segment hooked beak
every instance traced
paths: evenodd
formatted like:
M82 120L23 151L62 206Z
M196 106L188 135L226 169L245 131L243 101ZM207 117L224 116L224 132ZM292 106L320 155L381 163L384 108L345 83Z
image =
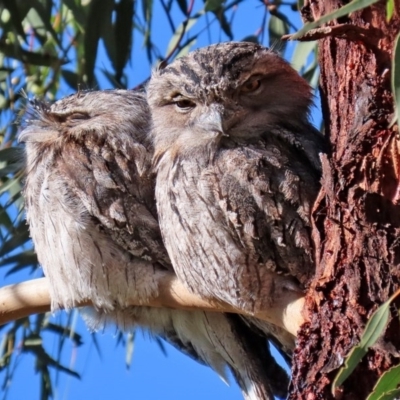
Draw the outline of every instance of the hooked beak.
M221 112L214 107L210 107L210 109L199 118L198 122L202 129L208 132L213 132L217 136L229 136L224 130L222 122Z

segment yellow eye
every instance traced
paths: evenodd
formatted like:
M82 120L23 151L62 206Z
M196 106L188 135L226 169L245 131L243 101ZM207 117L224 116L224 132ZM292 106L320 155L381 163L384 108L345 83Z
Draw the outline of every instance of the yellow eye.
M261 84L261 81L259 80L250 80L248 81L242 85L241 90L241 92L248 93L253 92L259 88Z

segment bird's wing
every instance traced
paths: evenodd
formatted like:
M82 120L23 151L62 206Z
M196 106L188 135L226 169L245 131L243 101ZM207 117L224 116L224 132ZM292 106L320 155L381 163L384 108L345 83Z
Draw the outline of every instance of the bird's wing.
M132 131L130 135L120 133L112 139L108 137L107 126L103 135L97 136L91 131L103 114L98 112L95 117L82 112L74 123L56 109L41 107L36 120L31 120L21 136L21 140L26 142L28 155L26 188L27 214L39 259L51 283L53 308L69 308L81 300L90 299L96 308L88 311L88 323L94 328L109 322L117 323L122 328L140 326L164 338L185 353L199 361L209 365L225 378L225 367L230 366L248 399L266 400L273 398L262 360L254 341L254 333L238 331L241 322L234 322L225 314L185 311L144 307L127 307L127 302L134 294L143 301L157 293L156 273L168 273L169 260L162 242L155 213L154 194L154 182L149 169L151 153L145 141L141 141ZM49 148L47 141L63 132L76 130L71 140L63 141L62 145ZM77 130L77 123L84 125ZM267 342L260 336L259 341ZM107 95L114 96L111 90Z

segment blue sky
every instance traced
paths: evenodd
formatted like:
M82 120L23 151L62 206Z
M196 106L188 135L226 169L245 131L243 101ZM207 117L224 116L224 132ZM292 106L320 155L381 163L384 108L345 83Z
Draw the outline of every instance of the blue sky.
M80 380L62 373L58 374L52 372L52 377L58 380L55 388L56 400L107 399L113 398L120 399L155 400L164 399L168 400L199 399L217 400L224 399L237 400L242 399L239 389L233 381L229 388L211 369L200 365L183 355L165 343L166 357L156 343L140 332L136 334L131 368L127 369L125 363L125 348L117 343L112 329L96 335L102 353L100 357L88 332L80 317L76 313L72 316L76 322L75 330L83 336L84 345L75 347L67 343L62 354L62 361L64 365L78 372L81 376ZM29 355L20 357L7 393L7 400L39 399L39 377L34 372L34 357ZM247 0L237 8L233 24L234 40L239 40L258 31L262 22L264 9L259 0ZM132 60L126 71L129 76L129 87L133 87L150 76L150 67L138 37L135 38ZM154 39L162 53L166 53L171 34L159 2L155 1L153 28ZM202 34L192 49L227 39L219 28L218 23L214 23L209 33ZM97 75L101 89L111 87L100 71L102 68L111 69L106 57L104 47L100 45L97 63ZM55 354L58 346L57 337L52 334L45 334L45 348ZM15 275L2 279L4 285L40 276L38 271L35 276L23 274ZM204 18L191 28L193 32L200 31L204 28ZM70 94L72 90L65 85L61 88L60 97ZM66 321L65 313L60 313L54 319ZM289 7L284 7L290 20L294 16ZM178 10L174 12L175 20L180 21L182 15ZM295 44L288 44L287 54L291 55ZM200 0L195 0L195 6L198 10L204 3ZM302 24L296 15L295 23L298 28ZM267 35L263 44L269 46ZM0 373L0 382L4 379Z

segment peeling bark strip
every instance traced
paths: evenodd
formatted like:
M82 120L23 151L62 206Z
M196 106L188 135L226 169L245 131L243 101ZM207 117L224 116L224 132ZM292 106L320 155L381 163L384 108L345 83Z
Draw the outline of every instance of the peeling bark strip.
M332 154L323 160L323 187L314 209L314 237L317 249L317 272L309 291L306 303L311 322L303 327L299 335L293 363L293 380L289 399L294 400L333 399L330 391L331 383L349 350L356 344L371 313L400 286L400 184L399 175L400 145L397 126L389 128L393 115L393 101L390 84L390 71L394 39L400 30L400 5L396 2L397 12L388 24L385 13L386 1L382 1L373 6L327 24L333 26L346 24L369 30L370 34L358 40L348 36L323 38L319 43L322 106L328 135L332 146ZM381 374L391 366L399 363L400 337L399 318L394 313L384 338L370 351L337 394L336 398L360 400L365 399ZM344 5L346 1L332 0L308 0L302 11L303 15L316 19Z

